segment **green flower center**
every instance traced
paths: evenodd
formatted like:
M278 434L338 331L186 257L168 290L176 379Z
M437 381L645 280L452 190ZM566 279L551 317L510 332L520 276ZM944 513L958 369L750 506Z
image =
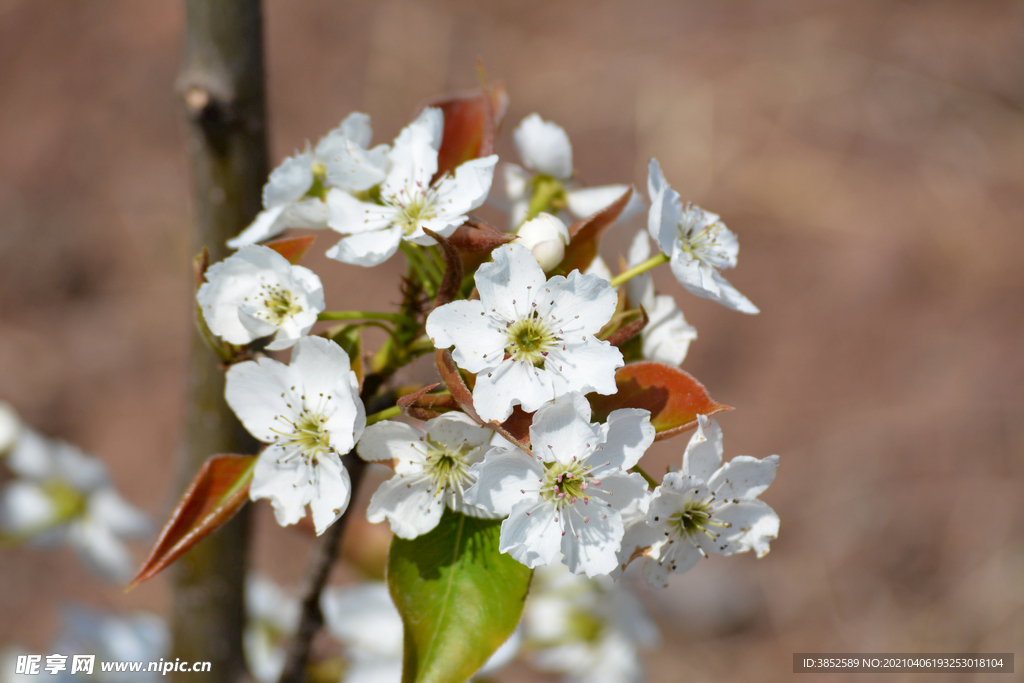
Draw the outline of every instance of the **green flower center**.
M328 452L333 452L330 442L330 434L324 427L327 418L318 413L314 413L304 407L296 421L292 422L281 416L277 416L292 428L288 431L271 430L279 435L275 440L276 445L281 446L287 453L284 460L290 459L295 456L299 456L309 464L316 465L319 457Z
M708 526L721 527L726 527L730 525L713 520L711 508L713 497L702 500L695 500L686 504L682 510L671 515L668 521L670 526L680 538L689 539L702 532L713 540L719 535L708 530Z
M550 349L560 341L535 314L512 323L506 330L506 334L508 342L505 348L505 352L514 359L528 362L537 367L543 367L545 359Z
M582 499L585 503L589 502L589 496L585 493L591 484L601 484L593 480L589 472L591 468L583 465L575 460L568 464L556 462L545 463L545 477L540 489L541 499L555 504L556 509L560 510Z
M474 447L464 443L453 449L446 446L427 437L427 455L425 468L429 474L436 496L448 488L461 490L472 483L468 475L470 465L467 459L467 455Z
M305 197L325 199L327 194L328 189L325 184L326 180L326 166L317 162L312 164L313 179L313 183L307 191Z
M421 221L426 221L436 217L437 212L432 198L423 193L415 193L409 201L395 204L401 209L395 222L400 225L405 236L411 236L418 227Z

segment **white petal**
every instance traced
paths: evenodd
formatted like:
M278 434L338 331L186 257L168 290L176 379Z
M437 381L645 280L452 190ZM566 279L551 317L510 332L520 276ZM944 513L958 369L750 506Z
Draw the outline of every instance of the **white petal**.
M351 195L335 188L328 192L326 199L328 208L328 227L342 234L353 234L370 232L390 228L394 217L394 211L372 203L360 201Z
M606 208L618 199L629 189L628 185L617 184L613 185L587 188L571 189L566 194L566 199L569 211L574 215L580 218L587 217ZM640 194L634 191L622 212L617 218L615 223L624 223L643 212L647 207Z
M613 276L605 261L599 256L595 256L595 257L587 269L584 274L596 275L607 281L611 280Z
M710 266L701 263L677 247L671 257L670 266L678 281L691 293L703 298L708 298L734 310L750 314L760 313L758 309Z
M106 467L103 462L86 454L76 446L61 440L50 440L53 470L52 475L65 481L78 491L87 493L109 485L109 475Z
M533 177L528 171L517 165L509 163L503 164L506 196L508 200L514 202L529 199L530 183Z
M425 451L422 442L423 432L407 424L391 420L387 420L366 427L357 445L357 452L362 459L368 461L383 461L395 459L422 463Z
M454 203L458 205L458 212L463 213L480 207L486 199L491 187L493 180L494 169L498 159L497 155L491 155L486 157L474 159L465 162L456 168L454 178L454 183L457 190L457 195L453 193L452 198ZM445 179L439 189L439 194L444 192Z
M100 523L85 516L72 523L68 528L67 542L77 550L82 561L93 571L104 578L114 581L125 581L131 576L135 563L128 549L111 530Z
M269 499L272 505L276 520L280 526L295 524L305 516L305 506L312 494L312 488L308 484L305 467L300 468L295 461L278 463L276 458L283 454L280 449L269 446L258 458L249 492L250 500Z
M663 553L660 559L647 558L644 567L644 576L651 585L658 588L665 588L668 584L668 572L682 574L696 566L703 556L694 544L687 541L678 541L670 545L666 544L662 547Z
M515 321L530 311L533 299L538 296L546 281L544 273L531 252L523 246L513 243L501 246L492 252L493 261L480 266L475 276L481 302L487 311L493 311L507 321Z
M358 381L351 369L350 360L346 352L336 343L321 337L304 337L295 344L289 369L293 380L301 383L303 389L300 398L306 408L315 414L322 414L328 419L322 424L330 435L330 445L340 456L352 449L365 428L365 409L357 393Z
M391 168L381 187L381 195L387 197L402 197L404 193L412 192L419 188L426 189L430 184L432 177L437 169L437 148L435 144L436 130L430 118L426 118L422 116L405 128L395 140L388 157L391 163Z
M386 586L380 581L341 588L329 588L322 594L321 603L325 624L332 635L362 655L373 655L379 657L401 657L403 629L401 619L391 599Z
M402 678L402 660L400 655L390 659L362 658L356 657L350 663L345 673L344 678L341 683L400 683Z
M13 447L17 439L20 428L20 420L16 412L11 405L3 401L0 401L0 454L5 453Z
M610 319L615 311L618 299L614 290L606 280L594 275L584 275L575 270L566 277L557 276L550 279L547 283L545 292L538 294L537 311L541 318L557 320L561 333L574 343L581 343L583 335L591 336L597 333Z
M683 314L677 307L673 298L665 295L654 297L654 306L648 310L649 322L642 332L642 353L644 358L678 367L686 357L690 343L697 338L697 330L687 323Z
M514 405L519 404L527 412L535 411L554 397L550 373L541 370L528 363L509 359L502 362L492 370L478 374L473 392L474 406L480 418L486 422L492 420L503 421L511 415Z
M480 426L464 413L452 412L430 420L423 427L433 440L452 449L457 448L464 444L472 448L488 445L494 432L489 429ZM482 460L482 454L478 457Z
M679 194L672 189L665 180L657 160L652 158L649 164L648 187L651 204L648 215L648 230L651 236L666 255L672 255L674 242L680 236L679 223L682 213L682 206Z
M365 149L369 148L372 138L372 129L369 115L361 112L352 112L342 121L339 127L344 137L360 147Z
M389 147L382 145L369 150L360 147L346 140L341 144L326 164L326 179L332 186L346 192L365 191L383 182L390 168Z
M567 226L558 218L548 213L541 213L535 218L524 223L517 231L518 243L531 250L540 243L553 240L559 241L564 245L569 244L570 238Z
M511 511L508 518L502 522L499 544L499 552L506 552L514 559L530 568L551 564L559 553L561 542L562 524L556 520L557 515L553 505L531 499L520 501Z
M603 511L596 509L592 511L587 507L576 504L562 510L563 519L562 524L567 534L561 538L561 550L564 557L563 561L574 574L585 574L590 577L612 572L617 564L617 552L620 547L624 532L621 517L617 510L607 508Z
M263 189L263 206L268 209L280 206L301 199L313 184L314 178L311 166L312 162L312 155L309 151L288 158L272 171L266 184Z
M316 469L320 479L314 479L313 492L309 504L316 532L319 536L344 513L350 501L351 485L349 474L337 455L330 454L320 455Z
M516 505L524 500L527 495L536 498L544 472L540 462L520 449L516 448L511 450L497 449L491 450L482 462L474 464L470 470L470 475L477 480L466 492L466 501L502 516L509 514Z
M99 490L89 497L88 504L88 515L104 525L120 536L131 537L143 537L153 532L153 525L149 518L140 510L129 503L112 488L108 487Z
M730 503L715 511L714 518L730 524L731 527L721 530L721 535L716 543L710 543L715 551L726 555L754 550L758 557L763 557L769 550L769 542L777 537L780 523L778 515L765 502L754 499L734 504Z
M272 430L277 427L276 416L291 414L288 404L295 406L302 404L298 394L292 391L291 373L284 364L269 358L261 358L257 361L248 361L231 366L226 374L225 399L237 417L251 434L264 443L272 442L276 435Z
M650 414L647 410L633 409L621 409L613 411L609 414L603 429L606 435L601 453L594 456L594 460L604 460L610 463L609 467L626 470L634 467L655 439L655 430L650 421Z
M747 500L755 498L768 488L775 478L780 456L772 455L760 460L749 456L737 456L720 468L707 480L709 487L719 499L731 499Z
M20 477L31 479L44 479L54 475L53 449L50 442L41 435L26 426L22 426L19 432L18 439L13 448L5 458L4 463L13 473Z
M496 366L504 358L504 347L509 341L503 329L505 325L494 315L487 315L480 300L460 300L439 307L430 313L426 322L426 333L438 349L454 346L453 357L459 367L474 373Z
M226 243L229 248L235 249L265 241L283 232L288 226L283 214L289 205L283 204L259 212L253 222L240 234Z
M591 412L590 405L581 393L572 392L559 397L549 403L544 404L535 414L530 430L531 442L535 456L547 462L560 462L566 465L576 459L583 459L596 449L603 439L601 426L590 422Z
M56 509L53 501L40 486L25 481L15 480L0 489L0 528L11 534L30 534L46 527L54 520Z
M721 429L716 420L702 415L698 415L698 428L689 441L684 452L682 462L682 473L698 477L708 483L721 465L724 449Z
M372 497L366 512L367 518L371 523L378 523L387 519L395 535L404 539L415 538L435 528L439 522L445 506L444 495L434 495L434 489L428 477L404 477L397 474L389 480L382 483Z
M571 178L573 171L572 148L565 130L556 124L542 120L537 113L526 116L513 133L514 142L521 158L526 166L537 173L549 175L561 180Z
M586 341L575 344L566 344L564 352L560 347L551 351L546 359L545 366L550 374L554 393L558 395L571 391L577 391L583 393L596 392L606 396L616 393L615 371L624 365L622 353L618 348L593 336L588 336Z
M369 267L376 266L390 258L397 250L402 238L402 227L397 225L387 229L350 235L344 238L328 251L326 255L344 263Z

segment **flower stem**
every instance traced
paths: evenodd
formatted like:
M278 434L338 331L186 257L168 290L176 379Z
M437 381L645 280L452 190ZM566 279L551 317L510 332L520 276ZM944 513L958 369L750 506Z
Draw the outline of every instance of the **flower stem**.
M400 243L399 247L406 256L409 264L420 279L425 289L431 298L436 296L437 283L432 278L429 270L424 261L423 255L417 247L403 240Z
M318 320L322 321L343 320L381 320L401 325L415 326L417 324L415 320L401 314L395 313L364 311L323 311L318 316Z
M654 268L659 265L669 262L670 258L662 252L634 267L629 269L615 277L611 281L611 286L616 287L626 282L634 277Z
M562 183L555 178L548 176L538 176L534 182L534 191L529 203L527 220L537 217L541 212L556 212L565 206L565 189Z
M643 468L638 465L636 465L628 471L637 473L641 475L652 489L659 486L658 482L651 477Z
M401 413L401 409L396 405L367 416L366 421L367 426L380 422L395 416Z

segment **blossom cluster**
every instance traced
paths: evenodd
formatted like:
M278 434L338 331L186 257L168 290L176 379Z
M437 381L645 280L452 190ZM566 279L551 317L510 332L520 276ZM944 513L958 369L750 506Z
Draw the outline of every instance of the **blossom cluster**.
M721 430L703 413L678 469L657 485L638 465L658 434L648 409L625 406L594 418L592 398L618 394L618 373L629 361L644 359L675 368L683 362L696 333L670 295L656 293L649 269L665 262L686 290L741 312L758 313L757 308L722 277L721 271L737 265L738 241L717 215L681 201L653 158L649 165L647 229L637 234L617 277L599 256L575 261L573 246L589 217L568 228L563 216L598 216L617 207L609 221L620 225L644 208L643 200L626 185L582 189L575 185L571 146L563 128L532 114L512 134L523 165L504 164L505 198L513 231L487 248L483 259L461 258L467 280L445 284L436 273L453 271L450 238L480 222L469 215L487 200L498 158L483 153L439 173L439 156L446 142L443 109L428 106L390 144L370 148L369 116L353 113L314 147L287 159L272 173L264 191L264 212L230 244L239 252L208 269L198 295L199 309L210 332L229 344L246 345L267 337L266 350L293 349L290 365L266 357L234 363L227 371L226 400L248 430L266 445L255 466L249 496L269 499L280 525L297 523L309 505L317 534L342 517L353 494L345 454L390 466L395 474L374 493L365 514L371 522L387 521L398 538L413 539L437 527L445 508L464 515L501 520L500 550L531 568L563 563L575 574L618 576L632 559L642 558L649 583L664 586L668 572L684 572L709 553L766 552L778 529L778 516L756 497L772 482L778 459L741 456L721 467ZM377 266L401 248L409 262L408 280L438 299L432 309L406 301L401 313L327 312L321 280L262 242L289 227L328 228L343 235L326 256L356 266ZM316 320L356 320L362 317L388 329L393 340L373 358L380 378L413 359L406 347L447 354L457 367L455 376L443 377L451 393L443 409L411 412L416 424L392 420L398 406L367 416L359 346L343 348L335 331L309 335ZM639 314L643 323L620 341L611 335ZM515 436L502 425L518 419L521 427ZM451 384L470 380L461 399ZM650 240L661 250L651 257Z
M125 540L149 536L154 529L147 516L124 499L117 491L104 464L68 442L45 437L23 423L12 407L0 401L0 469L10 475L0 487L0 537L5 543L26 542L39 547L57 547L65 545L74 549L84 564L101 578L124 583L133 574L134 562Z

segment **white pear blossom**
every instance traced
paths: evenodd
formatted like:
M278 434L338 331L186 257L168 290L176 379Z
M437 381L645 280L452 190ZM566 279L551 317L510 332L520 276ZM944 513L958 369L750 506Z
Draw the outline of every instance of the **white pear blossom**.
M685 288L695 295L715 301L731 309L755 315L759 310L722 277L719 271L736 266L739 246L737 238L720 220L719 216L690 204L682 205L679 194L668 185L656 159L651 159L649 166L648 189L652 204L648 216L648 231L665 255L670 257L670 263L673 274Z
M526 168L510 163L504 165L504 173L506 197L511 203L511 225L515 228L529 218L528 207L538 180L555 180L563 186L565 204L570 213L579 218L585 217L603 209L622 196L630 186L621 184L587 188L573 188L568 185L574 173L572 146L564 129L555 123L544 120L536 112L523 119L513 133L514 143ZM624 221L644 210L644 201L635 192L618 220Z
M104 464L66 442L46 438L26 426L21 426L15 443L5 459L5 465L18 477L0 488L0 532L14 540L25 540L44 547L65 544L75 549L83 563L96 574L111 581L124 581L131 577L135 562L124 540L145 537L154 531L147 516L122 498L114 488Z
M517 233L518 243L530 249L545 272L552 270L563 260L565 252L565 246L570 242L570 236L566 225L557 217L547 213L540 213L536 218L528 221L522 225Z
M351 450L362 433L366 422L365 409L358 395L358 381L345 351L333 341L318 337L304 337L294 344L290 366L268 358L236 364L227 371L225 398L246 429L259 440L270 445L258 456L250 489L251 500L266 498L272 503L277 521L281 526L297 523L305 514L305 505L310 505L317 534L321 534L340 517L348 505L351 491L349 475L340 457Z
M620 551L620 570L636 552L645 552L644 574L651 586L666 587L669 572L682 573L693 567L700 559L714 553L726 556L754 550L759 558L769 552L769 541L777 537L780 518L769 506L757 498L774 480L780 457L773 455L760 460L749 456L738 456L722 466L722 432L716 421L700 414L698 428L686 447L681 470L666 474L660 486L656 488L649 505L645 522L631 527Z
M270 350L280 350L291 347L297 340L307 334L325 307L323 288L319 277L306 267L294 265L273 249L262 246L245 246L232 256L210 266L206 272L207 281L198 290L197 299L207 325L214 334L233 344L246 344L263 337L275 335L266 348Z
M470 471L478 480L466 493L469 501L507 518L502 522L499 549L531 568L551 564L560 554L571 571L592 576L613 571L624 531L622 514L645 504L647 486L640 474L628 472L653 442L655 433L647 411L632 409L613 410L605 424L590 424L590 405L581 394L573 392L541 407L535 414L530 430L533 456L521 450L494 449Z
M640 683L644 678L639 649L655 647L660 639L657 628L647 615L641 603L621 584L613 584L604 577L588 578L571 574L558 564L537 570L524 611L523 624L526 642L535 652L532 663L541 670L565 674L567 683Z
M234 249L268 240L290 227L307 228L327 228L328 214L325 199L330 190L346 192L364 191L381 182L388 168L386 144L368 150L372 134L369 116L355 111L320 140L315 147L289 157L271 172L262 194L264 208L249 227L226 244Z
M380 486L371 499L367 511L367 519L374 524L388 519L394 533L401 538L410 539L426 533L436 527L446 506L454 511L476 517L493 517L488 512L464 502L464 491L476 481L470 474L470 466L482 460L489 449L493 431L479 426L463 413L449 413L425 422L424 431L396 421L386 421L367 427L357 447L358 454L366 461L392 461L396 474Z
M403 240L426 246L436 244L424 231L425 227L446 238L465 222L467 213L484 203L491 186L497 155L468 161L456 168L453 176L447 174L430 183L437 170L438 151L443 130L443 114L439 108L427 108L416 120L402 131L388 154L390 169L380 185L378 202L367 201L343 192L328 193L329 227L346 236L326 253L330 257L353 265L374 266L390 258Z
M426 322L426 332L438 349L454 346L453 357L459 367L477 374L473 395L475 409L483 420L505 420L517 403L528 413L536 410L546 402L572 391L612 394L617 390L613 373L623 364L621 351L595 336L613 315L618 300L612 287L599 277L574 271L567 277L557 276L546 280L542 269L530 251L512 242L492 251L494 261L480 266L475 277L481 299L456 301L433 310Z
M254 678L260 683L277 683L284 668L286 657L286 646L297 628L299 621L299 603L268 578L257 575L249 575L246 580L245 598L246 608L246 623L243 635L243 647L248 667Z
M682 312L677 306L673 297L666 295L656 295L650 273L644 273L627 281L627 302L631 308L642 304L650 317L648 323L641 332L642 354L644 358L678 367L686 357L690 343L697 338L697 329L687 323ZM639 232L633 240L628 255L628 268L638 265L650 258L650 246L646 232Z
M136 612L128 614L115 614L75 605L64 607L62 618L62 629L48 651L65 654L84 653L96 655L97 660L92 674L79 673L70 676L71 659L68 660L68 669L60 674L57 680L95 681L99 683L129 682L134 683L154 682L165 678L160 671L148 671L146 666L139 672L103 671L98 662L121 661L156 661L168 655L171 641L169 626L160 616L147 612Z

